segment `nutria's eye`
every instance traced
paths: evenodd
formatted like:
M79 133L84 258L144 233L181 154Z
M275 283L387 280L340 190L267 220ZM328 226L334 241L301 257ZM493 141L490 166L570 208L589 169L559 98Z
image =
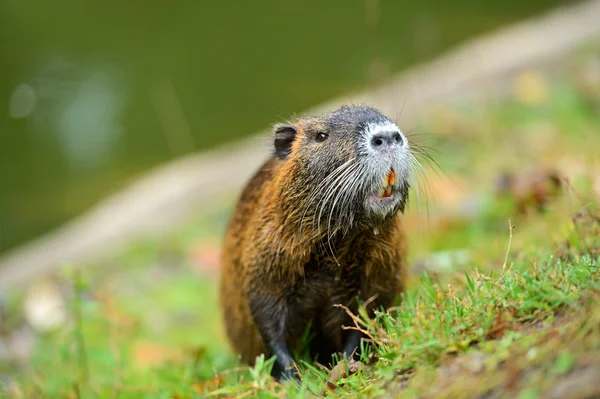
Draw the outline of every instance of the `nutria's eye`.
M328 137L328 134L326 133L320 132L318 133L317 133L315 138L317 142L321 142L325 141Z

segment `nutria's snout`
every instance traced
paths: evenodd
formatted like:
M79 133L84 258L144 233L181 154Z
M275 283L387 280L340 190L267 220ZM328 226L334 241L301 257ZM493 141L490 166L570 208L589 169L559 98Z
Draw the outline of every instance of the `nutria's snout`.
M395 131L391 130L389 131L384 131L380 133L373 135L370 141L372 148L384 154L387 152L392 152L403 145L404 140L400 131Z
M412 168L412 156L410 152L408 141L398 126L387 118L365 122L362 134L362 152L363 156L360 161L364 164L368 172L366 178L371 180L370 190L364 204L365 208L376 216L385 217L394 213L399 210L403 211L407 200L408 190L408 181Z

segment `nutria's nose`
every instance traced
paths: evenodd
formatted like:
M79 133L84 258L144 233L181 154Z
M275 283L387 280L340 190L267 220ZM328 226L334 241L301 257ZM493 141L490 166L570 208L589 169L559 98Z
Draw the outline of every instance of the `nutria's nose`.
M375 150L382 151L389 148L402 145L403 141L402 137L400 133L396 131L388 131L379 133L373 136L371 140L371 145Z

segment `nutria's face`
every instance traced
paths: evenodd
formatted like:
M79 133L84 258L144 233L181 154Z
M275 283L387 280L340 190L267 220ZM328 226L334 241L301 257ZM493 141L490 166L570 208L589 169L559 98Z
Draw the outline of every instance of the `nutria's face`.
M328 218L329 224L351 224L359 219L366 219L375 223L393 215L399 210L403 211L407 198L409 177L413 163L407 139L395 123L374 109L362 106L345 106L321 118L305 118L292 125L279 126L276 131L275 146L277 154L282 160L296 162L299 171L294 177L302 187L306 187L305 206L308 210L318 211L318 220Z

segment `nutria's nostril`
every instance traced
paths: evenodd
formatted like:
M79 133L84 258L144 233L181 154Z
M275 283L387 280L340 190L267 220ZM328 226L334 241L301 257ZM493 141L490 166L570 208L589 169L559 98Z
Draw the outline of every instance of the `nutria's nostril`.
M403 139L400 133L396 131L390 131L386 132L382 132L372 137L371 142L372 147L377 150L383 150L389 147L389 148L397 146L398 144L402 144Z
M401 133L396 132L393 137L396 142L397 143L402 144L403 140L400 134Z

